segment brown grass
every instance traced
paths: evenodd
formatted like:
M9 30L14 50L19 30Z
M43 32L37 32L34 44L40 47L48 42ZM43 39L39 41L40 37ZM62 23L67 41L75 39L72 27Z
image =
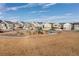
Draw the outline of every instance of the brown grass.
M52 56L56 55L54 56L59 55L57 56L64 55L62 56L66 55L65 56L69 55L67 56L71 55L76 56L74 55L79 55L79 32L61 32L63 33L59 33L54 35L45 35L47 34L39 35L34 35L22 37L5 37L5 36L0 38L0 55L14 55L12 56L16 55L14 56L20 55L24 55L22 56L27 55L33 55L34 56L39 55L44 56L42 55L49 56L47 55Z

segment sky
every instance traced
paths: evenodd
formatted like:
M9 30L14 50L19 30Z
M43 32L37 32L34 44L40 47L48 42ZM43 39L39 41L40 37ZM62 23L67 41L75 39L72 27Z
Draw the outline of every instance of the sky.
M57 22L55 23L64 22L79 22L79 3L0 3L0 19L3 20L16 21L20 21L33 22L31 21L38 22Z

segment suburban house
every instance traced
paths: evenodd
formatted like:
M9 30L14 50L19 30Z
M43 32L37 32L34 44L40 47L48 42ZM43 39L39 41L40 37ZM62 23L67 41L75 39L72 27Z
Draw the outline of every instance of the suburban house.
M23 30L29 30L30 26L31 28L31 23L25 22L23 22L24 26L23 24Z
M48 30L52 29L52 25L49 23L44 23L43 25L43 29L44 31L48 31Z
M6 30L6 25L1 19L0 22L0 30Z
M30 22L32 23L26 22L21 22L23 21L19 22L15 22L7 21L0 20L0 31L4 31L17 30L24 30L28 31L32 32L30 31L34 32L38 32L43 31L43 32L54 31L54 30L57 31L63 31L61 30L67 31L76 30L74 31L79 30L79 23L78 22L76 23L55 23L41 22Z
M54 30L62 30L62 25L59 23L53 23L53 26Z
M7 24L7 30L13 30L14 26L14 22L9 21L5 21Z
M41 22L32 22L32 24L35 28L39 27L43 27L43 23Z
M71 31L72 29L72 24L70 23L65 23L63 26L63 30Z
M23 25L21 23L17 22L16 21L13 25L13 30L22 29L23 29Z
M36 22L32 22L31 24L35 27L38 27L40 25Z
M79 23L77 22L78 23L73 23L73 28L76 32L78 30L79 32Z

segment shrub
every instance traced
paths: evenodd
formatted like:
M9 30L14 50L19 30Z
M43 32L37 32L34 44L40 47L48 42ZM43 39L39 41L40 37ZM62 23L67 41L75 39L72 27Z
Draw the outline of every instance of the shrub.
M17 31L16 35L19 36L25 36L27 33L27 31L19 30L21 31Z

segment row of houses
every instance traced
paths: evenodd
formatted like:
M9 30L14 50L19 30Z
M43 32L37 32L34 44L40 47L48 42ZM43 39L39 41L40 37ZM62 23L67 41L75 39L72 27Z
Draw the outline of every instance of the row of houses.
M44 31L51 30L68 30L66 31L77 30L75 31L79 30L79 23L50 23L46 22L48 23L42 22L30 22L32 23L24 22L18 22L4 21L0 20L0 30L7 31L15 30L19 29L28 30L35 30L36 28L40 28Z
M42 23L44 22L39 23L41 22L37 23L38 22L34 23L36 27L41 27L44 31L52 29L50 30L60 30L71 31L72 30L79 31L79 23Z
M21 25L21 24L16 22L6 21L4 21L0 20L0 30L5 31L10 31L15 29L22 26Z

